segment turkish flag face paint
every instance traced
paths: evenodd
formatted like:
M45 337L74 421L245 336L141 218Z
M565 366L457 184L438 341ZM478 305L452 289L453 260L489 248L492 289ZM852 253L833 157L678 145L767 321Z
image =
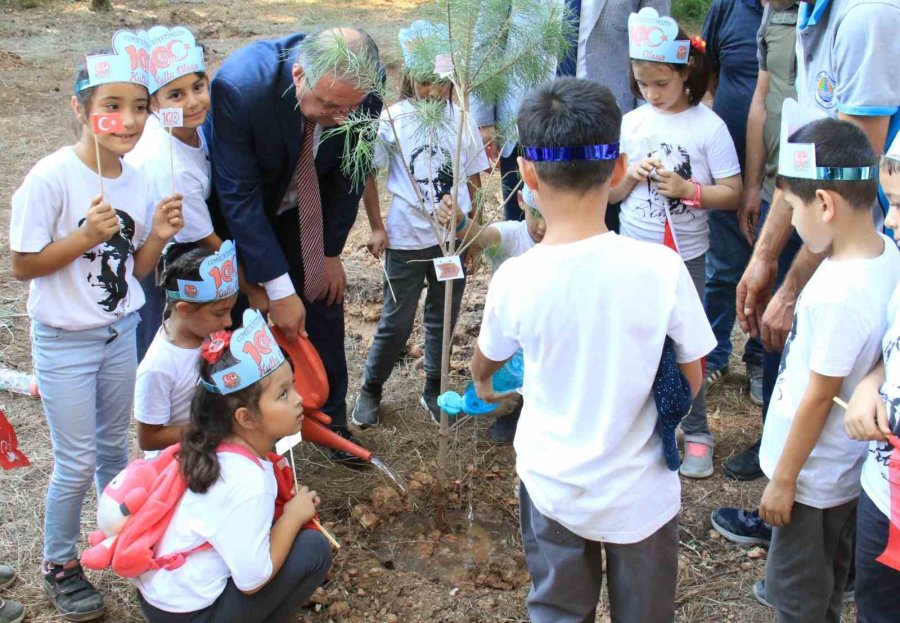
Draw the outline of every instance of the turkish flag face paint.
M124 121L120 113L96 113L91 115L92 130L95 135L102 135L125 131Z

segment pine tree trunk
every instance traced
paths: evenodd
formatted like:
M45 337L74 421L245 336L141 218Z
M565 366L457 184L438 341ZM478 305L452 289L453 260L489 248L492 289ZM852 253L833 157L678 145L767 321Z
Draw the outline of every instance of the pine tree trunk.
M111 9L111 0L91 0L91 9L95 11L107 11Z

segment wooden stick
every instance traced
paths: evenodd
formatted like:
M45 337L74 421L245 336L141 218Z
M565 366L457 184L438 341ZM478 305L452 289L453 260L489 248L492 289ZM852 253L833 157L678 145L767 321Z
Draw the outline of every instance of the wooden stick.
M335 549L340 549L341 546L334 536L329 531L325 529L316 517L313 517L312 522L314 525L323 535ZM292 446L289 452L295 489L295 494L298 489L298 484L296 478L296 468L294 456L294 450Z
M386 268L383 252L382 251L382 256L380 259L381 266L386 280L388 285L393 299L396 305L397 300L389 277Z
M173 130L171 126L168 129L170 136L170 159L171 181L172 182L171 187L172 188L171 195L174 196L175 192L175 182L174 159L174 140Z
M94 134L96 156L98 172L100 187L100 191L101 197L104 193L103 184L102 168L101 163L99 141L97 134Z
M848 408L848 404L839 397L835 396L833 399L833 402L845 410Z

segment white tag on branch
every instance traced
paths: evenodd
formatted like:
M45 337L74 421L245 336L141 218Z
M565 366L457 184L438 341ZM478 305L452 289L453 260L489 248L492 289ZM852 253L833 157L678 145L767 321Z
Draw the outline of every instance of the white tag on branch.
M275 450L278 455L283 455L285 454L302 441L302 432L297 432L296 434L286 437L284 437L277 441L275 445Z
M464 273L462 267L460 256L456 255L455 256L436 258L433 260L438 281L445 281L464 278Z
M165 108L160 110L158 115L163 128L168 128L183 127L183 108Z
M434 72L439 78L446 79L452 78L454 71L453 60L450 54L445 53L443 54L438 54L435 58L435 63Z

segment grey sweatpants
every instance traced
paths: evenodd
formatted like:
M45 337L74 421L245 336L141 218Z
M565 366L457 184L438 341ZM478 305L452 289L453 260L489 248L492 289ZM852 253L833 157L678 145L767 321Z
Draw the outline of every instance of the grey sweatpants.
M676 516L647 539L633 544L616 544L593 541L580 537L553 520L542 515L533 505L525 487L520 485L520 519L527 566L533 581L527 602L532 623L594 623L602 585L604 553L606 557L606 571L612 623L673 623L678 566L678 521Z
M857 500L828 509L820 509L794 502L790 524L774 528L767 560L765 585L767 598L776 610L779 623L840 623L842 602L853 555L853 536L855 531Z

